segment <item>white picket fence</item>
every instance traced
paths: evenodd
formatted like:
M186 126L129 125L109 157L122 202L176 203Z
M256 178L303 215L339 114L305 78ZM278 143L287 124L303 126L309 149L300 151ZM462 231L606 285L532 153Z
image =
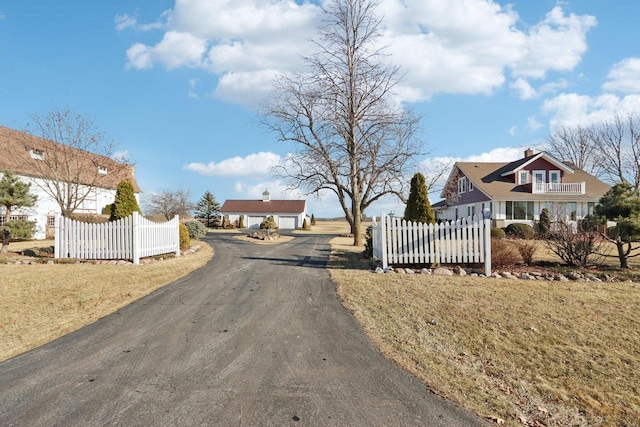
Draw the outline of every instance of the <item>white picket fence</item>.
M456 221L433 224L412 223L400 218L381 215L379 222L374 216L372 225L373 233L373 256L382 261L383 268L387 268L391 264L461 264L484 263L486 276L491 275L491 254L490 219L463 218Z
M178 215L166 223L156 223L141 216L138 212L134 212L131 216L114 221L98 224L81 222L57 215L55 219L55 258L99 259L104 260L121 259L132 260L135 264L139 264L140 258L174 252L176 256L180 256L179 230L179 220Z

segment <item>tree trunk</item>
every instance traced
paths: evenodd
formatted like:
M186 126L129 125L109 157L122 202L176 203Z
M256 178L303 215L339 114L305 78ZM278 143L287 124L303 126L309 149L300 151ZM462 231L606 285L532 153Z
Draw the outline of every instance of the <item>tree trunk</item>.
M351 229L353 236L353 246L362 246L361 236L362 220L362 216L360 208L359 198L353 197L355 198L352 201L352 207L353 221ZM358 193L354 191L354 196Z
M618 238L616 242L617 252L618 250L618 255L620 263L620 267L628 269L629 268L627 256L627 252L624 249L624 242L623 242Z
M10 232L5 228L3 228L1 234L2 232L2 245L0 249L0 253L4 254L8 252L8 248L10 240Z

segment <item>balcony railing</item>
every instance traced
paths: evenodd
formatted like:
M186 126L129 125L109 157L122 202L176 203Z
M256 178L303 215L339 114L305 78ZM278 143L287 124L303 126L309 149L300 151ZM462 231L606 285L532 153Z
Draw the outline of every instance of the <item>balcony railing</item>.
M586 182L581 182L579 183L532 183L532 194L585 194L586 188Z

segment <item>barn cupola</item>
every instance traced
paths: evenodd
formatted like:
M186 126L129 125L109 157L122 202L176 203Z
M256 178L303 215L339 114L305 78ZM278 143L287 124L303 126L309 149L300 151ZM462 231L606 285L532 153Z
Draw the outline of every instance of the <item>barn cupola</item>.
M263 202L267 202L270 201L270 195L268 191L266 189L262 194L262 200Z

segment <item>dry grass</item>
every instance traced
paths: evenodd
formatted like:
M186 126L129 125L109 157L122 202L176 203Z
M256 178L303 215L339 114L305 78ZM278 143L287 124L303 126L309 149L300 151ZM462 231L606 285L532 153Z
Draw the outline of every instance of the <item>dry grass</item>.
M200 242L200 249L192 254L177 258L170 258L150 264L117 266L113 265L77 264L0 265L0 357L1 361L48 342L105 316L204 265L213 255L212 247ZM9 251L17 251L34 246L34 242L11 243ZM46 246L47 242L38 242L36 246ZM9 257L16 258L18 254L12 253Z
M420 378L436 392L484 416L505 420L510 425L594 425L627 426L636 425L640 415L640 324L637 311L640 306L640 287L637 283L549 282L514 281L461 277L444 277L416 275L373 274L360 259L361 248L349 247L344 239L333 239L334 261L331 274L344 305L351 311L383 353Z

